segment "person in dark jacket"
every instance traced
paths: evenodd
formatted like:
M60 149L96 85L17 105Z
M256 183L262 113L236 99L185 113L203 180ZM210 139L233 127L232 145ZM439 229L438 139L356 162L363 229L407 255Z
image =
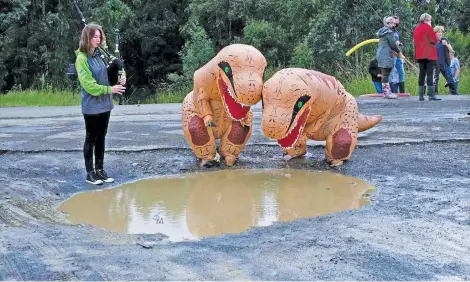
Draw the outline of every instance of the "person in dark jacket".
M112 94L117 94L121 95L125 90L126 77L122 77L118 84L113 86L109 86L106 64L100 56L98 46L105 47L105 35L101 27L93 23L89 23L83 28L79 45L79 49L75 51L77 56L75 64L81 88L81 107L84 118L86 134L83 150L86 171L87 173L86 182L98 185L103 184L103 182L112 182L115 180L108 176L104 169L105 140L111 111L114 107L113 103Z
M397 72L398 78L398 85L395 86L395 88L398 87L400 93L405 93L405 78L404 65L404 61L401 57L395 56L395 66L393 70L392 71L391 77L395 76L394 72ZM394 38L399 49L403 52L403 45L400 39L399 33L397 29L399 24L399 19L397 16L393 16L395 23L394 34ZM397 93L397 89L393 92ZM392 86L392 92L394 88Z
M375 58L370 62L369 67L369 69L368 70L371 76L371 78L377 93L383 93L382 88L381 79L382 77L381 70L378 66L378 63L376 58Z
M446 86L449 86L451 95L459 95L457 91L457 84L452 74L450 67L451 62L450 57L450 52L454 51L447 38L443 37L444 33L444 26L435 26L434 30L439 41L436 45L437 53L438 57L437 61L435 74L434 79L434 84L437 93L440 73L443 75L447 82Z
M435 88L433 80L435 69L436 68L437 54L436 45L438 41L437 37L431 25L432 18L429 14L425 13L420 16L420 22L414 30L413 36L415 51L415 57L419 65L419 76L418 80L419 90L419 100L424 102L424 96L426 89L424 85L425 78L426 78L428 95L430 101L442 99L436 97L435 92Z
M385 98L393 99L398 98L396 94L392 93L389 83L389 79L390 73L394 66L395 59L393 51L398 55L401 56L401 53L395 41L393 28L395 27L395 19L392 17L386 17L384 20L384 26L378 31L378 35L379 39L378 48L376 57L378 62L378 67L381 68L381 72L382 76L381 80L382 84L382 88Z

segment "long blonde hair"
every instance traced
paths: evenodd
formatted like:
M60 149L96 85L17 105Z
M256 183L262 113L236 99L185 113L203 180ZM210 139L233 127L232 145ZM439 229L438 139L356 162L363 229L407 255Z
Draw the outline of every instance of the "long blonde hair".
M96 31L99 30L101 35L101 37L100 46L104 48L106 47L106 39L105 35L101 26L95 23L90 23L85 26L82 31L80 40L79 45L79 49L80 51L85 53L89 56L91 56L93 52L93 48L91 44L91 41L94 36Z

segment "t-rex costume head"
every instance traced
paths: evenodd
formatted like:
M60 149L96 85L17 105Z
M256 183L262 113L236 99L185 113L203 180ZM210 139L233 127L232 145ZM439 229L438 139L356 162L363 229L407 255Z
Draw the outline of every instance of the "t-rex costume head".
M263 90L263 103L262 126L263 133L268 137L277 141L289 158L305 155L307 139L311 139L321 141L326 139L326 159L333 165L339 165L345 160L349 159L354 148L357 143L357 133L369 129L381 121L382 116L367 117L359 113L356 101L334 77L315 71L297 68L292 68L279 71L265 83Z
M237 44L229 46L232 48L224 48L217 56L215 62L217 62L217 82L219 93L224 104L226 112L233 120L240 121L246 117L251 105L254 105L260 101L263 84L263 74L266 66L266 62L259 51L253 47Z
M264 56L254 47L241 44L233 44L224 48L210 61L194 73L194 87L192 92L187 95L183 103L182 119L185 136L197 157L202 161L201 165L208 166L215 165L217 157L215 145L215 139L221 139L220 154L228 166L232 166L245 146L251 134L252 126L252 114L250 106L260 102L263 83L263 75L267 64Z

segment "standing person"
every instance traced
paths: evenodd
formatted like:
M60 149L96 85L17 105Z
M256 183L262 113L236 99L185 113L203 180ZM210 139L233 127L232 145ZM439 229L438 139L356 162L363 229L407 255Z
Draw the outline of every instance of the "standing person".
M434 30L438 39L438 43L436 45L437 52L438 58L436 66L436 70L434 78L434 83L437 91L438 85L440 73L443 75L447 82L448 87L449 85L451 95L460 95L457 93L456 84L454 78L452 75L450 67L451 61L449 53L454 51L448 39L444 37L444 26L435 26Z
M369 69L368 70L377 93L381 94L383 93L382 89L381 78L382 77L381 70L378 66L378 63L376 58L375 58L370 62L369 67Z
M83 28L79 44L79 48L76 52L77 57L75 64L81 86L81 108L85 123L86 134L83 151L87 175L86 180L88 183L100 185L104 182L112 182L115 180L108 176L104 169L105 138L107 131L111 110L114 108L112 94L122 94L125 90L126 77L121 78L118 84L111 87L108 82L107 67L100 55L98 46L105 47L106 43L106 38L101 26L91 23ZM93 157L94 155L95 161L93 166Z
M403 59L399 56L395 56L395 66L392 72L392 73L396 71L398 74L398 84L399 92L401 93L405 93L405 79L404 64ZM399 48L402 53L403 51L403 45L401 41L400 40L398 29L399 23L399 19L397 16L393 16L395 22L394 33L394 38L398 47Z
M460 75L461 67L460 69L460 64L459 60L455 57L455 52L452 51L449 53L451 62L450 65L452 76L454 78L456 91L458 91L458 86Z
M390 73L394 65L394 56L393 51L395 51L398 55L402 55L395 41L394 36L393 30L392 30L395 26L395 21L393 17L386 17L384 20L384 25L378 32L379 40L377 53L376 57L378 62L379 69L380 67L382 76L381 80L382 84L382 88L385 98L392 99L398 98L391 90L389 83L389 79Z
M425 88L424 83L426 77L427 90L430 101L442 100L436 97L435 92L435 88L433 80L437 58L437 54L436 45L438 41L437 37L431 25L432 18L429 14L425 13L420 16L420 22L414 30L413 36L415 51L415 57L419 65L419 77L418 81L419 89L419 100L424 101Z

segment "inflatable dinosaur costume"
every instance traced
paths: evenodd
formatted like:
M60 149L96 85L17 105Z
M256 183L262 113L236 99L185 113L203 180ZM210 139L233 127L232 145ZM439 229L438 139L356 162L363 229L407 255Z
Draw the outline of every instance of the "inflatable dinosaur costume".
M320 72L305 69L289 68L277 72L264 84L263 97L262 129L265 136L277 141L284 151L286 160L305 155L307 139L321 141L326 140L326 160L333 166L341 165L343 161L349 159L357 143L357 133L368 129L379 123L383 119L380 115L368 117L359 113L357 103L354 97L347 92L339 81L333 77Z
M219 156L216 152L216 139L221 139L219 151L226 165L232 166L245 146L252 133L253 114L249 106L259 103L263 86L263 76L267 63L265 57L255 48L249 45L233 44L224 48L210 61L194 73L194 89L184 99L182 109L182 121L185 136L197 158L201 160L201 165L208 167L218 164Z

